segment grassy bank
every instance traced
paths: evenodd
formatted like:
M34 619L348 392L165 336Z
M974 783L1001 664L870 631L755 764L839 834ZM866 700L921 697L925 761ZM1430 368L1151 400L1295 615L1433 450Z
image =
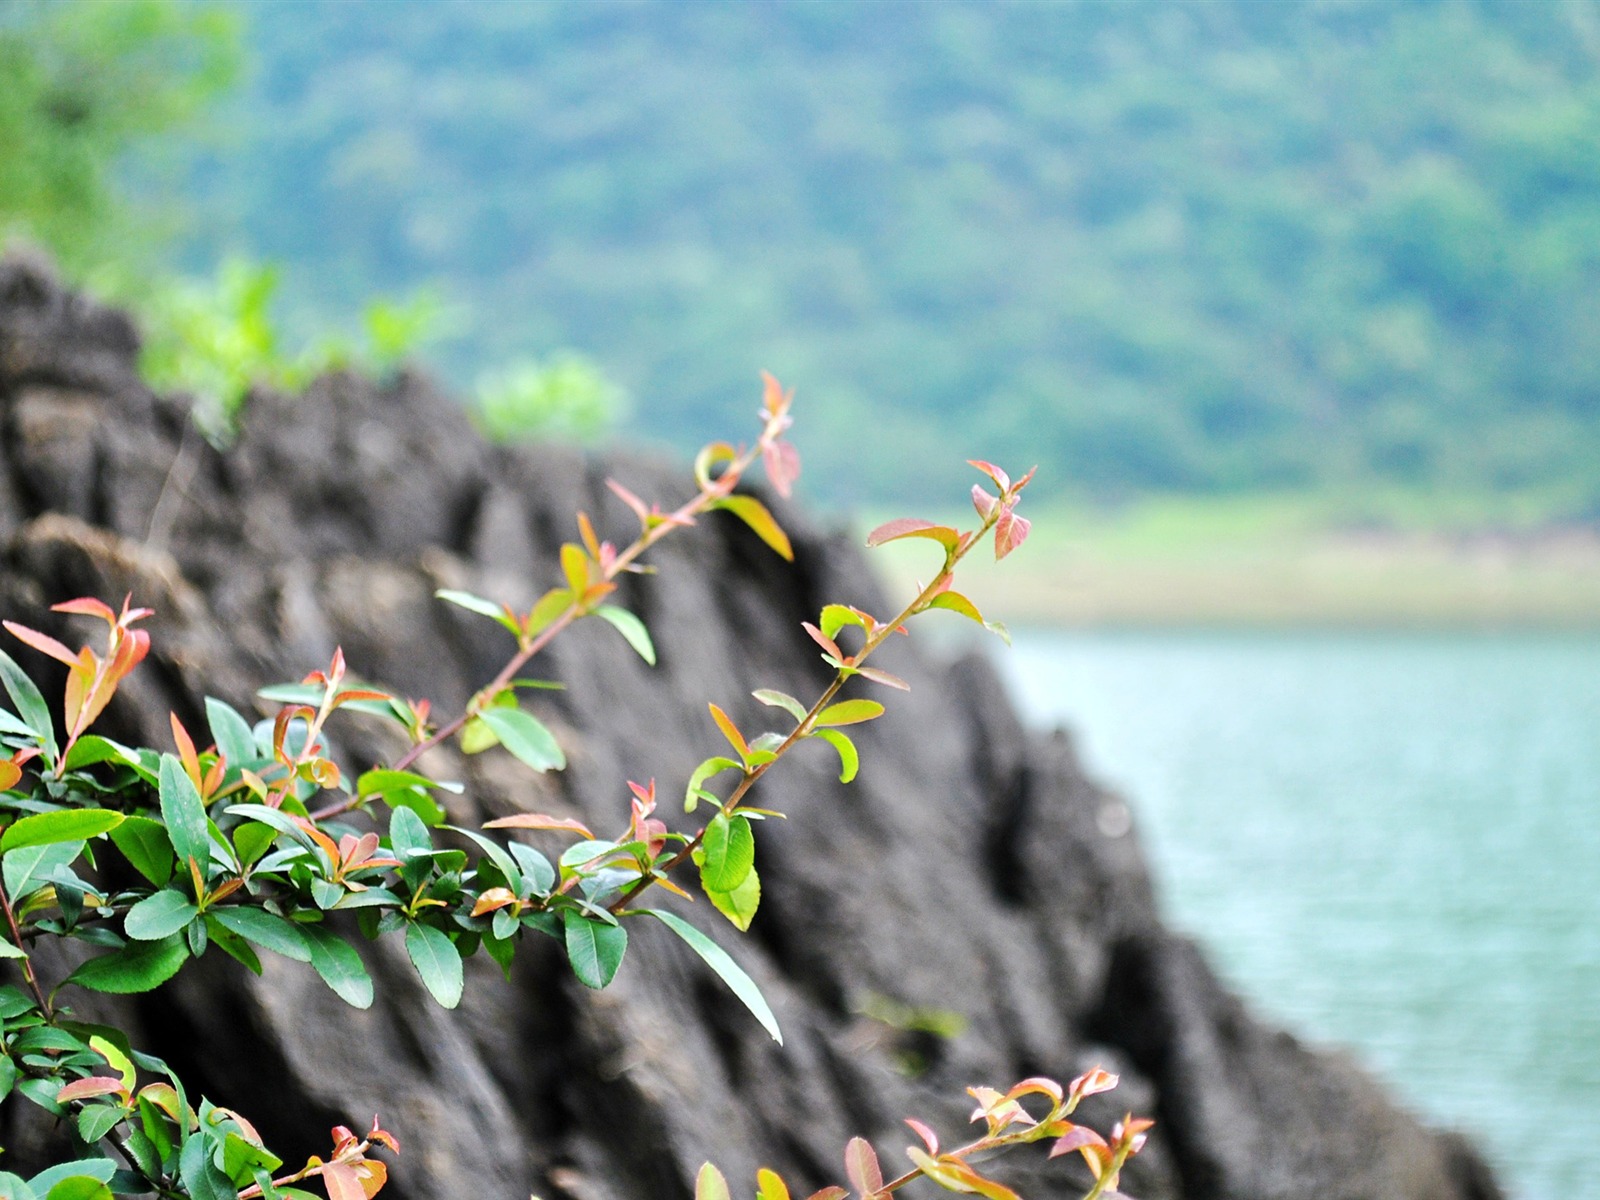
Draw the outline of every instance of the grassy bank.
M1031 511L1035 529L1026 546L1002 565L977 561L965 574L965 589L987 614L1011 623L1059 625L1289 625L1369 627L1600 627L1600 529L1552 523L1536 504L1490 508L1475 503L1365 498L1360 506L1322 498L1146 499L1118 510L1063 508ZM881 569L902 583L931 572L931 545L900 542L874 552Z

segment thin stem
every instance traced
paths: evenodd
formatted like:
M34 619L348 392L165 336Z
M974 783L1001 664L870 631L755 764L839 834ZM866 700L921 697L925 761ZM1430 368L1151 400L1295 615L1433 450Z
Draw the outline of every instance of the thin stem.
M48 1023L54 1024L54 1014L49 1002L36 977L30 957L23 957L23 969L26 981L40 1009ZM23 937L9 896L3 884L0 882L0 902L13 942L20 950L23 946Z
M861 649L850 661L853 666L862 663L896 630L912 617L925 610L931 600L945 590L959 561L982 540L998 519L999 506L995 507L972 537L949 553L942 569L895 618L868 636ZM795 745L812 733L816 719L838 694L853 672L841 669L794 729L773 752L773 758L746 772L720 809L721 815L732 815L755 783ZM701 846L710 824L702 828L666 862L655 867L650 874L642 876L606 908L614 915L620 914L635 898L688 859Z

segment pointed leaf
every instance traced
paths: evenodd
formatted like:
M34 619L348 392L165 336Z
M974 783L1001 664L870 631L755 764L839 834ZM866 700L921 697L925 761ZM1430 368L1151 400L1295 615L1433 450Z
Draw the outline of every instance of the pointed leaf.
M312 966L333 991L354 1008L365 1009L371 1006L374 996L372 981L359 955L354 948L323 926L307 924L299 928L309 948Z
M852 740L844 733L831 729L817 729L809 736L826 741L834 747L839 756L841 764L840 782L849 783L856 777L859 767L859 756Z
M654 909L641 910L662 922L695 951L718 975L757 1019L773 1039L781 1045L783 1040L776 1018L754 982L720 946L700 930L670 912Z
M868 535L867 542L868 547L876 547L892 541L908 538L925 538L936 541L948 551L955 551L960 539L960 533L954 528L915 518L903 518L888 522L876 528Z
M159 780L160 811L179 864L197 862L204 876L210 857L206 810L197 790L177 758L170 754L163 754L160 761Z
M610 983L620 966L627 946L627 932L620 925L611 925L579 915L576 911L569 909L562 912L565 946L569 960L580 982L593 989L602 989Z
M312 951L302 927L262 909L241 905L211 909L208 914L230 931L256 944L296 961L308 963L312 962Z
M574 818L561 818L537 813L522 813L485 822L482 828L511 828L568 831L581 834L587 839L594 840L594 835L584 823Z
M743 769L740 762L721 756L714 756L704 761L696 767L689 780L685 794L685 812L693 812L701 796L702 786L707 779L722 771L732 769Z
M701 880L707 892L731 892L742 883L753 867L755 854L753 830L745 817L737 815L731 817L720 812L708 825L702 845Z
M480 711L478 716L496 735L507 750L527 765L538 771L566 768L566 760L563 752L548 728L531 715L517 708L491 706Z
M985 623L981 613L969 598L959 592L945 591L934 597L929 603L929 607L945 609L958 613L980 624Z
M808 710L798 699L785 693L771 689L759 689L751 693L753 697L763 704L784 709L798 721L803 720Z
M786 560L793 561L793 550L789 539L765 505L753 497L745 495L728 496L713 506L732 512L754 531L765 543Z
M878 702L864 699L853 699L839 702L823 709L816 719L817 726L822 727L840 726L865 722L875 719L885 711L884 705Z
M757 1200L791 1200L789 1189L781 1177L767 1167L758 1170L757 1179L758 1191Z
M184 894L172 889L163 889L133 905L124 918L124 929L128 937L141 941L159 941L184 929L198 913L195 904Z
M133 994L151 990L175 975L189 956L189 947L182 935L174 934L158 942L138 942L113 953L90 959L73 971L66 981L96 991L118 994Z
M462 959L459 951L447 935L439 929L420 923L411 923L406 930L405 941L408 954L433 998L444 1008L453 1010L459 1003L463 992L464 978Z
M715 908L742 932L747 931L759 907L761 896L761 891L758 872L752 868L737 887L729 892L707 890L705 894Z
M708 1162L702 1165L697 1177L694 1200L731 1200L729 1188L725 1178L719 1170Z
M851 1139L845 1150L845 1166L847 1178L858 1193L865 1197L880 1192L884 1182L878 1157L870 1144L863 1138L858 1136Z
M36 686L9 655L0 650L0 680L16 707L17 714L33 733L39 737L48 756L54 759L59 753L49 708Z
M651 666L656 665L656 653L650 636L644 624L634 613L616 606L602 605L594 611L596 615L606 620L620 632L636 652Z
M215 698L207 697L205 703L208 724L215 746L231 766L239 766L261 757L248 722L232 707Z
M23 817L7 829L0 839L0 853L27 847L81 841L115 829L123 820L121 814L103 809L67 809Z

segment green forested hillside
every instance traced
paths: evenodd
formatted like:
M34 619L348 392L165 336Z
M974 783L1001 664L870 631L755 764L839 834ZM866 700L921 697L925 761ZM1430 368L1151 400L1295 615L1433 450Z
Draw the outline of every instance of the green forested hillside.
M495 361L569 347L590 355L633 393L638 427L685 445L743 421L763 365L801 389L802 445L833 496L890 498L944 486L968 454L1048 465L1043 478L1087 492L1401 488L1544 493L1556 513L1600 513L1600 10L1587 0L1522 0L1148 3L415 3L308 0L245 8L254 72L226 117L240 136L194 166L188 199L200 215L185 252L199 266L232 248L284 261L288 304L306 329L355 308L366 294L437 280L456 310L455 337L437 348L439 363L464 383Z

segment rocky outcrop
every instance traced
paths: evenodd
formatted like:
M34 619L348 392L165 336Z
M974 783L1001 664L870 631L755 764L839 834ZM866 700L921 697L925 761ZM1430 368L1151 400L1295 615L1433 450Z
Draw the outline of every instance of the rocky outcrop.
M389 1195L602 1200L688 1197L698 1163L711 1157L742 1184L762 1162L815 1186L833 1180L844 1141L864 1133L897 1159L908 1114L956 1132L966 1124L963 1087L1106 1065L1125 1082L1084 1109L1102 1127L1128 1108L1158 1117L1156 1134L1124 1185L1143 1200L1481 1200L1501 1194L1469 1146L1421 1127L1348 1062L1262 1026L1216 980L1197 948L1163 927L1137 840L1111 798L1084 777L1067 737L1025 733L988 665L974 657L944 667L899 638L883 664L913 683L884 719L862 729L862 776L843 787L824 748L800 752L762 785L762 803L792 815L761 830L762 908L743 938L700 906L692 913L760 982L787 1034L780 1049L665 930L639 929L617 982L602 994L582 989L551 944L520 952L510 982L476 959L460 1011L432 1005L392 938L366 948L379 993L371 1011L349 1010L305 967L272 960L259 980L216 954L114 1014L216 1100L245 1110L280 1150L324 1151L327 1127L379 1114L405 1141ZM303 396L255 395L233 448L219 453L194 434L183 399L152 394L135 374L136 334L127 319L59 286L42 266L14 260L0 268L0 612L48 628L48 603L87 593L151 604L155 651L105 717L113 735L165 746L168 709L198 729L207 693L248 710L255 689L323 665L337 644L361 674L452 710L502 663L509 645L494 625L431 599L438 586L462 587L524 605L554 580L554 553L581 507L620 541L633 523L602 485L611 473L648 498L682 497L681 472L656 462L485 446L456 407L416 374L382 385L342 374L320 380ZM567 811L608 828L626 813L625 779L659 778L669 793L718 742L704 708L712 700L757 726L753 687L813 693L826 677L799 625L828 600L887 608L856 548L782 506L798 554L786 565L736 523L711 519L666 541L622 597L652 628L661 662L648 669L608 627L574 629L536 666L569 686L537 702L569 750L568 771L536 778L497 754L428 764L471 785L453 816L463 824L526 808ZM1076 1166L1019 1153L1005 1169L1030 1198L1082 1194ZM868 1016L885 1002L960 1013L966 1030L948 1039L908 1032ZM0 1125L14 1170L48 1137L10 1102ZM339 753L356 763L393 751L356 718L339 730ZM59 669L18 653L53 692Z

